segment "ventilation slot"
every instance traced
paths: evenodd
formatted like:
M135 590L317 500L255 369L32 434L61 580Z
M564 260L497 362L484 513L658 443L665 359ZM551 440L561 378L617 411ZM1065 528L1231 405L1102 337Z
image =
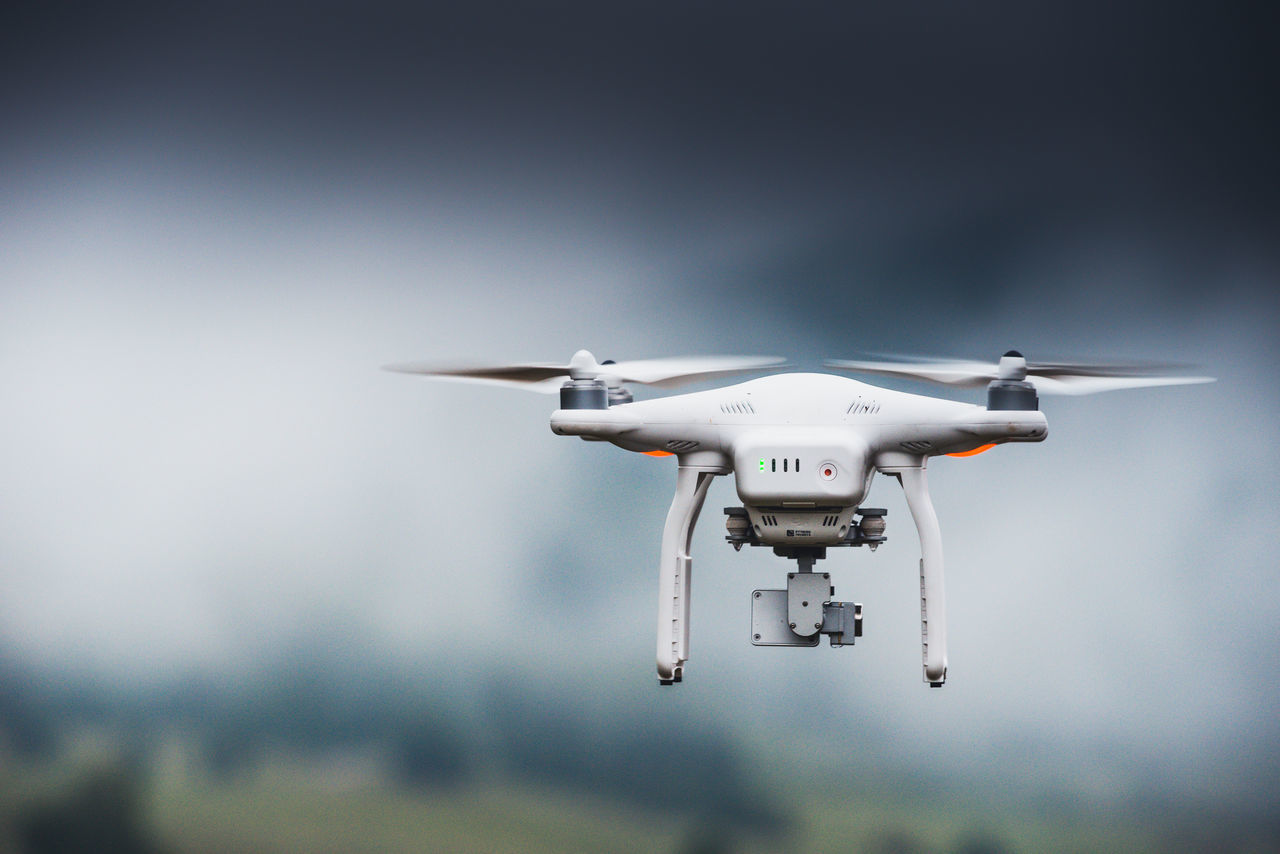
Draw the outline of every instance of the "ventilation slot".
M847 409L846 414L853 415L872 415L877 414L880 410L880 405L877 401L861 399L860 397L855 399Z
M768 526L777 526L777 520L775 516L769 515L762 515L761 519L764 524Z
M835 526L838 520L838 515L829 515L824 517L823 526L828 527Z
M749 401L743 401L721 402L720 407L721 411L727 414L755 414L754 409Z
M672 440L665 443L665 448L670 451L680 453L688 451L698 447L699 441L683 440Z
M907 441L900 444L903 449L915 453L925 453L932 450L934 446L930 441Z

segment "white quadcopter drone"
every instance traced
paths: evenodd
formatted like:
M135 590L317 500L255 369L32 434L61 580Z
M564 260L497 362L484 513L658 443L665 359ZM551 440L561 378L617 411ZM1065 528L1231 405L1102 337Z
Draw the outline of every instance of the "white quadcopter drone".
M816 646L825 633L832 646L850 645L861 633L862 605L835 601L829 575L812 571L829 547L866 545L873 550L884 540L886 510L860 507L876 471L894 477L901 483L920 538L921 615L924 682L939 688L947 677L945 593L940 530L927 488L926 469L930 456L972 456L1004 442L1043 442L1049 429L1036 393L1069 394L1211 381L1204 377L1168 376L1134 365L1030 364L1016 351L1007 352L997 363L828 361L825 366L843 371L918 378L956 386L989 388L986 407L889 390L831 374L780 373L717 389L635 402L623 383L668 386L714 376L779 368L783 360L760 357L695 357L600 363L583 349L566 364L525 364L489 367L449 367L427 364L390 365L387 369L447 379L502 384L560 395L560 407L550 415L550 427L556 434L610 442L628 451L679 458L676 491L664 527L659 566L657 673L663 686L681 681L688 654L692 532L713 476L734 474L742 507L726 508L728 540L739 551L743 545L772 547L776 555L797 560L798 571L788 573L786 590L755 590L752 599L752 644L760 646Z

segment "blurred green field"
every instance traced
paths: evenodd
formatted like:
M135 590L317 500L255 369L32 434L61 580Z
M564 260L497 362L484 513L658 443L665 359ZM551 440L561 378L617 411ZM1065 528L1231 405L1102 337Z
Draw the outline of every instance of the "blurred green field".
M149 806L158 837L165 849L177 852L224 852L230 850L268 852L436 851L461 852L548 852L561 851L635 852L676 849L682 829L679 822L669 828L649 817L588 797L514 787L431 792L409 792L377 788L360 791L337 791L289 777L267 777L239 784L165 786L158 790Z
M447 852L712 852L904 852L1149 852L1201 849L1187 840L1186 847L1160 828L1124 815L1072 814L945 798L932 804L892 796L840 798L811 794L787 802L796 809L792 828L780 835L762 834L676 814L637 809L588 794L514 784L416 792L380 787L343 791L283 769L270 769L254 779L228 784L204 782L160 785L150 800L151 819L165 850L195 853L232 850L270 852L432 851ZM1241 850L1270 850L1251 846Z
M673 727L639 702L611 701L608 714L565 702L512 678L471 705L440 692L413 694L391 679L363 681L297 670L220 690L180 684L168 692L114 692L72 681L64 686L18 670L0 682L0 854L285 852L671 852L675 854L821 854L848 851L882 854L1041 852L1268 852L1280 850L1280 819L1265 801L1207 800L1172 786L1136 788L1129 794L1083 794L1047 773L1033 784L883 763L839 745L736 731L708 720L685 720Z
M859 851L882 854L916 852L1268 851L1273 850L1262 836L1209 837L1175 832L1175 816L1165 823L1124 810L1109 812L995 802L975 794L865 789L843 797L808 787L776 794L777 805L790 817L784 831L762 831L679 811L647 809L598 794L518 781L494 781L442 787L407 787L389 782L364 763L277 755L266 758L251 771L226 778L165 757L144 762L78 758L34 767L7 764L0 807L0 851L26 852L95 850L94 842L113 842L100 850L189 854L220 852L491 852L673 852L680 854ZM53 822L99 814L85 834L39 839L30 834L30 816L44 809Z
M587 794L514 784L417 793L379 788L341 792L290 775L268 776L237 784L164 786L157 790L150 804L153 825L165 850L191 854L230 850L268 852L434 851L439 852L671 852L685 854L789 852L808 854L843 851L877 854L1039 852L1092 852L1273 851L1272 841L1261 835L1178 832L1179 816L1163 822L1125 812L1076 812L951 799L930 803L890 795L841 799L812 794L801 798L790 831L773 836L674 814L636 809Z

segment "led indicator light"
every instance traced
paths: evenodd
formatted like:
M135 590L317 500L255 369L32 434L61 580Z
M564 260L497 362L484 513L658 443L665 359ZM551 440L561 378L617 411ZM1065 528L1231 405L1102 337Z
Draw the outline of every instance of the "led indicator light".
M759 463L759 470L763 472L765 468L765 462L763 458L760 458Z

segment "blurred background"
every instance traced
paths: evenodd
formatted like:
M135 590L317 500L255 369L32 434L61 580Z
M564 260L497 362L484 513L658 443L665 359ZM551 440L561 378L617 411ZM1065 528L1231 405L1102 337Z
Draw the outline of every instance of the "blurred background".
M1277 518L1280 225L1277 12L1262 3L933 4L220 2L8 5L0 47L0 850L23 851L1269 851L1280 847ZM889 352L992 360L1013 347L1033 358L1148 359L1194 363L1217 384L1045 400L1049 441L930 466L948 561L951 680L939 691L920 682L916 535L897 485L878 477L867 503L888 508L888 544L829 556L838 598L864 602L866 634L853 649L758 649L748 643L751 589L782 586L787 561L724 544L722 507L738 503L730 478L715 481L694 537L693 653L682 685L659 690L652 661L658 542L675 479L674 463L553 436L545 424L555 398L383 373L378 366L402 360L563 361L583 346L601 359L711 353L775 353L810 371L827 359ZM886 380L891 387L980 402L982 395Z

